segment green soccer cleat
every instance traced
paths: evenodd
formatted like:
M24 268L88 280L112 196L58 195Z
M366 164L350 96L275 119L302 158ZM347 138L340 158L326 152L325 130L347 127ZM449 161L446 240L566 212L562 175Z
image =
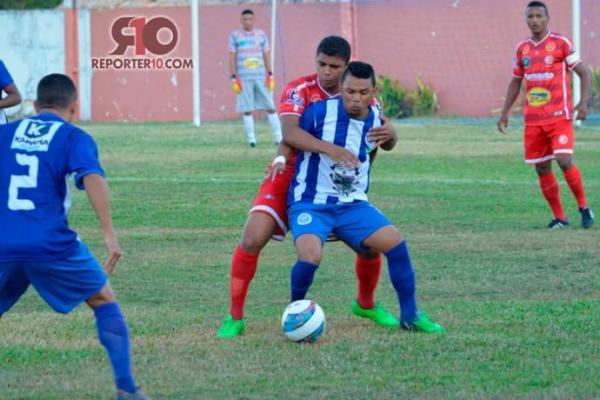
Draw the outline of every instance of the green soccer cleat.
M358 316L370 319L378 325L384 327L389 327L393 328L399 326L399 320L392 313L388 311L384 308L377 302L374 308L366 309L361 307L357 300L354 300L352 304L352 313Z
M217 338L226 339L230 339L235 337L239 335L244 332L245 328L245 322L243 319L239 320L234 319L230 314L224 320L219 330L216 335Z
M427 314L423 312L419 312L417 319L410 322L401 322L401 328L405 330L427 333L434 333L441 334L446 333L446 329L429 318Z
M120 389L116 391L115 398L117 400L151 400L142 390L138 387L134 393L130 393Z

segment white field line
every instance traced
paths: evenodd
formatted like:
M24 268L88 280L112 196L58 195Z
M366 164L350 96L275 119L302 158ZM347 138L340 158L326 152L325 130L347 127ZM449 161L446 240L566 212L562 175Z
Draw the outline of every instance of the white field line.
M538 185L535 176L528 180L510 180L488 179L458 178L427 178L419 177L417 178L374 178L371 182L390 184L415 183L431 183L453 185L465 185L483 184L488 185L511 186L517 185L522 186ZM244 179L214 178L173 177L166 178L148 177L119 176L108 177L108 181L117 183L121 182L144 183L168 183L195 184L218 183L240 183L257 184L261 182L261 179L254 179L248 178ZM599 187L600 183L590 180L586 181L584 176L584 181L585 187Z

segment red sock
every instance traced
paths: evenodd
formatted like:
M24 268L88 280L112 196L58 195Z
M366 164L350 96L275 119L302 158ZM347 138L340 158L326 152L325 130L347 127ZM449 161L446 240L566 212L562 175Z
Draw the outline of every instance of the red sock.
M544 196L551 208L553 213L554 217L558 219L565 220L566 216L563 209L560 198L560 189L558 183L554 174L552 173L543 176L539 176L539 184L542 192Z
M564 172L564 177L567 183L575 197L579 208L587 208L588 205L584 190L582 177L580 172L577 166L574 163L568 170Z
M375 307L375 292L379 279L381 268L381 256L371 259L364 258L357 254L355 265L355 269L358 281L358 297L357 301L362 308L371 308Z
M230 313L233 318L238 320L243 318L243 313L247 292L251 281L256 273L259 254L246 253L237 245L232 257L230 279Z

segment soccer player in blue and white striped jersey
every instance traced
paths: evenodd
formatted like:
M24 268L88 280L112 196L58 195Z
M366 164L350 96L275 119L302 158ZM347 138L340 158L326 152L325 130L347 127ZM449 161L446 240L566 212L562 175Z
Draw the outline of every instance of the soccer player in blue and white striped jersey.
M356 156L359 162L349 163L337 162L325 154L309 151L312 149L298 146L301 151L298 156L295 174L288 196L290 223L298 258L291 272L291 301L305 298L321 259L323 246L329 234L333 234L358 252L365 252L370 249L383 253L387 258L390 277L399 299L401 327L408 330L415 330L431 333L444 333L445 329L418 311L415 296L415 277L406 242L396 228L383 213L369 203L368 196L370 163L368 153L375 147L390 148L389 144L369 142L367 134L370 128L380 125L379 110L371 105L376 92L375 74L371 65L361 62L350 62L342 77L342 89L341 98L335 98L313 104L307 108L302 116L300 127L316 138L343 147Z

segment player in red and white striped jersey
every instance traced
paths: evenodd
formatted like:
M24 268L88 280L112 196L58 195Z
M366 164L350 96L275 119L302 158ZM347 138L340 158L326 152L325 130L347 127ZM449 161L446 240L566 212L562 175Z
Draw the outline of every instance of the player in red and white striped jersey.
M513 78L509 85L498 128L502 133L506 133L510 108L518 97L522 82L525 79L526 94L524 114L525 120L524 141L525 163L534 164L539 178L540 188L552 211L554 216L548 227L554 229L566 227L569 223L561 202L558 182L552 171L552 160L556 160L564 175L566 182L577 200L583 228L588 228L594 223L594 217L586 198L581 173L572 158L574 149L573 118L582 119L586 118L591 81L591 74L567 38L548 29L549 16L547 7L542 1L530 1L526 8L526 21L532 33L531 37L518 44L513 67ZM569 73L572 69L581 79L581 100L573 110L572 104Z

